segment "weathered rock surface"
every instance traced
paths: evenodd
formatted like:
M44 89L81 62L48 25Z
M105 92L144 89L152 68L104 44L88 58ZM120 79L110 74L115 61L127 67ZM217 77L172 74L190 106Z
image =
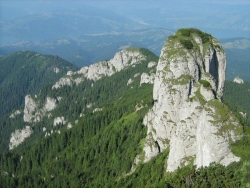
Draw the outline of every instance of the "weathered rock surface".
M242 128L239 122L231 112L220 101L223 91L225 78L226 60L226 56L221 46L217 40L209 35L209 41L203 43L200 35L192 32L188 40L193 43L193 47L188 49L179 41L186 38L178 31L174 37L170 37L166 42L162 50L156 73L153 92L154 106L144 118L144 123L148 129L145 144L143 149L144 157L141 157L145 163L168 147L170 151L167 161L167 171L174 171L179 167L192 163L198 167L207 166L212 162L216 162L227 165L234 161L240 160L238 157L234 156L230 150L230 143L239 138L242 132ZM138 161L138 156L134 162Z
M245 83L244 82L243 79L239 77L235 77L233 81L236 83L241 84Z
M57 75L60 71L61 70L57 67L56 66L53 70Z
M65 85L71 86L74 83L78 84L84 81L84 78L96 81L103 77L104 76L110 76L117 72L118 72L124 69L129 66L132 66L136 64L141 63L141 61L146 59L146 57L138 50L130 49L126 49L116 53L113 59L106 61L102 61L82 68L78 71L74 72L71 71L67 73L67 76L60 79L56 84L52 86L53 90L61 87ZM153 63L155 62L150 62L152 63L148 66L154 66Z
M29 95L28 94L25 98L24 116L23 117L24 122L29 122L27 123L36 122L42 121L40 120L45 116L47 112L52 111L56 106L58 100L59 102L60 98L59 96L59 99L56 99L48 97L47 96L46 101L43 107L39 109L38 106L39 105L35 103L37 102Z
M25 101L24 114L23 118L24 122L31 122L33 116L32 115L32 114L35 110L37 106L37 105L30 95L26 95L28 96L25 96Z
M33 132L32 128L30 126L26 126L25 128L18 130L14 130L16 131L12 133L10 137L9 150L12 150L13 149L23 142L26 138L30 137L30 136Z
M9 117L10 118L15 118L16 116L21 114L21 110L16 110L16 111L12 113Z
M54 109L56 106L56 102L57 100L53 98L48 97L47 96L46 101L44 108L46 111L50 111Z
M59 124L65 124L66 122L65 117L61 116L62 117L56 117L54 120L53 125L56 126Z
M151 73L153 74L150 75L146 73L142 73L140 83L141 86L144 82L145 83L153 84L154 82L155 74Z

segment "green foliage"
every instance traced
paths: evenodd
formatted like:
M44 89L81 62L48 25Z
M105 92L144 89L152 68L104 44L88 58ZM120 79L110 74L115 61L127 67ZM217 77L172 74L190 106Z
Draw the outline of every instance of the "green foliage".
M215 120L216 122L216 120L225 122L226 121L230 118L230 112L227 106L222 103L217 99L213 99L209 101L208 100L208 104L216 109L216 112L211 116L213 116ZM230 127L234 127L232 124ZM224 126L226 126L225 124ZM223 133L223 130L222 131Z
M6 115L12 111L15 108L24 104L24 97L27 93L32 94L38 93L41 88L45 85L54 82L60 78L65 75L68 70L76 70L76 67L72 65L64 60L56 56L51 56L38 54L34 52L26 51L22 51L11 54L5 57L1 57L0 60L1 71L0 72L0 101L1 105L0 116ZM57 67L60 71L56 74L53 70Z
M182 33L180 34L186 37L190 37L191 34L196 34L201 37L202 41L202 43L204 43L209 42L209 41L211 37L211 35L201 31L201 30L194 28L181 28L183 29L179 29L178 32Z
M213 163L208 167L198 169L194 166L190 165L171 173L165 171L169 150L167 149L145 164L139 164L135 171L130 171L136 155L141 153L146 134L146 128L143 124L143 119L145 115L152 106L152 98L153 86L149 84L143 84L139 86L140 78L133 76L138 73L155 71L147 68L147 62L158 58L152 54L152 56L140 64L122 71L110 77L106 77L95 82L87 80L76 86L65 86L59 89L51 90L51 85L44 86L38 96L39 100L43 100L48 96L53 97L60 96L64 98L53 112L52 118L63 115L71 122L78 118L80 113L86 114L68 130L62 125L55 128L50 119L45 119L41 122L36 124L34 134L18 148L12 151L1 153L0 158L0 185L4 187L245 187L249 181L249 129L244 129L245 135L242 139L232 144L232 150L236 155L241 157L242 161L233 163L226 167L222 165ZM60 128L61 134L55 133L48 137L44 138L44 133L36 134L43 126L52 127L54 131ZM223 112L226 118L228 111L227 107L215 99L209 102ZM187 74L180 78L180 83L186 83L190 78ZM129 86L126 82L132 77L133 81ZM18 124L19 119L13 119L11 123ZM101 111L93 112L96 107L101 108ZM86 108L91 102L94 107ZM137 111L135 106L144 107ZM38 136L41 140L34 139ZM207 85L201 81L200 84ZM227 93L225 97L230 97ZM5 120L5 124L10 123Z
M246 82L242 84L238 84L230 81L226 81L225 84L224 90L224 94L222 99L223 101L235 115L240 121L243 125L250 127L250 108L249 104L250 100L250 83L248 82ZM242 114L242 113L247 115L244 117Z
M143 118L148 110L152 107L152 96L153 86L150 84L142 84L140 87L140 76L134 77L135 74L146 72L155 71L155 68L148 68L147 65L149 61L158 61L157 56L147 50L142 49L143 53L147 54L147 59L134 67L130 67L109 77L105 77L95 82L87 79L80 84L71 87L65 86L59 89L51 89L51 85L43 87L36 99L43 103L47 96L52 97L59 96L63 98L51 115L51 118L45 118L34 127L34 134L14 150L1 155L1 170L10 174L15 174L15 177L9 176L0 176L5 181L6 187L13 185L17 187L80 187L83 185L86 187L113 187L116 183L117 179L130 171L136 155L141 152L142 147L138 147L146 135L146 128L142 123ZM53 119L59 116L64 116L68 121L73 122L78 119L78 123L73 123L73 127L68 131L64 125L53 126ZM44 133L41 131L43 127L55 131L51 136L44 138ZM129 86L126 82L132 77L133 81ZM94 112L93 109L98 107L103 110ZM80 113L84 113L83 117L79 119ZM143 107L139 110L136 110L136 106ZM93 106L88 108L87 104L93 104ZM56 133L60 129L60 134ZM37 138L41 138L40 142Z
M210 83L206 80L199 80L199 84L200 82L203 86L203 87L207 88L211 88L211 87Z
M170 151L166 150L165 151L161 153L156 157L150 160L148 163L139 165L135 171L131 175L122 177L119 181L117 185L117 187L166 187L164 174L165 174L164 170L165 166L165 160L169 152Z
M169 37L169 39L173 39L177 37L178 36L179 39L182 45L187 49L192 49L194 48L194 44L193 44L191 36L193 35L197 35L202 39L202 43L206 43L210 41L211 37L212 36L208 34L199 30L200 29L190 28L182 28L178 30L176 34L177 36L173 37Z
M134 158L141 150L138 146L142 138L146 137L146 129L142 124L142 120L152 103L152 85L144 85L134 91L123 96L122 99L118 99L104 106L102 111L93 113L89 112L70 130L62 130L60 134L52 134L52 136L45 138L35 144L28 150L24 152L16 150L1 155L1 169L9 173L15 174L15 177L7 176L3 176L7 186L10 186L13 180L16 186L21 187L28 187L29 184L41 187L48 186L52 187L73 186L80 187L83 185L87 187L105 186L109 187L115 185L117 180L122 174L130 171ZM135 104L143 100L145 105L149 106L135 112Z
M169 182L166 183L170 187L238 187L242 186L240 169L242 165L242 163L233 163L226 167L222 165L214 163L207 167L203 167L197 170L195 170L195 166L191 167L185 167L176 171L170 179L169 177Z
M191 40L187 39L180 39L181 44L186 48L189 49L193 49L193 42L192 44Z
M170 173L166 173L164 169L165 168L168 152L167 150L160 154L148 162L149 163L144 164L137 168L135 172L129 176L125 177L118 182L118 187L168 187L172 188L177 187L225 187L242 187L248 183L246 178L249 178L249 163L241 162L235 162L226 167L222 165L215 163L210 164L210 166L206 167L202 167L196 170L196 166L189 165L182 168L178 168L175 172Z
M249 160L250 158L250 134L246 134L248 135L245 135L239 140L232 144L232 150L235 155L240 157L241 159L245 161L245 160Z
M172 80L173 84L177 84L184 85L189 83L192 78L190 75L186 75L184 74L179 77L180 78L174 79Z
M178 30L183 36L188 37L190 36L191 30L188 28L182 28Z
M0 152L7 149L7 145L9 141L9 136L14 130L19 128L23 126L22 121L22 115L18 115L15 119L10 119L9 114L18 108L23 109L24 105L24 101L25 95L38 93L44 86L56 81L64 75L70 70L77 70L77 68L66 61L62 59L57 56L46 55L42 55L34 52L26 51L20 51L4 57L0 57L0 64L1 68L0 73L0 102L1 106L0 111L0 126L1 124L0 133L1 133L0 140ZM57 73L54 72L57 67L60 71Z

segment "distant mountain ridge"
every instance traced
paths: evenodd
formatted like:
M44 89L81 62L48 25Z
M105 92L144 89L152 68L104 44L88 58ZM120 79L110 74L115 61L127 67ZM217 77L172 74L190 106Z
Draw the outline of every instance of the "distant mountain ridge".
M127 31L132 29L141 29L146 27L137 23L130 19L110 11L107 11L102 9L89 6L85 6L81 6L81 8L76 8L69 10L61 11L47 11L29 15L24 16L13 19L7 20L3 20L1 23L0 34L1 32L1 44L6 43L22 40L31 40L34 42L45 40L53 39L57 39L66 37L70 37L75 38L83 34L97 34L102 32L121 31Z
M242 38L241 37L237 38L223 39L221 40L223 48L228 49L245 49L250 48L250 39L246 38Z
M227 79L232 81L235 77L239 76L244 79L242 80L250 81L250 73L249 75L250 69L250 39L248 38L233 38L229 39L222 39L221 41L222 45L224 48L227 55L227 60L228 64L227 69Z
M157 28L159 29L148 29L129 31L120 31L104 32L89 34L81 33L80 37L72 38L69 37L35 42L24 40L11 43L4 44L0 46L0 55L6 55L13 52L21 50L31 50L36 51L40 53L46 54L57 55L78 66L79 67L85 66L101 61L105 59L111 59L115 53L129 47L142 47L147 48L159 56L165 38L174 33L173 31Z

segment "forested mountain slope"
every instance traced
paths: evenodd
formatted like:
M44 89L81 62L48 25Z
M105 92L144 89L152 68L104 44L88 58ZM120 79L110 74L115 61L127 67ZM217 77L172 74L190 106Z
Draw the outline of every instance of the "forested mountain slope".
M6 136L16 129L22 127L20 123L20 115L21 111L19 109L24 106L25 99L25 95L30 94L34 94L39 92L43 86L53 83L64 75L70 70L76 70L79 68L56 56L44 55L29 51L20 51L4 57L0 57L0 102L1 106L0 111L0 123L1 127L0 152L4 143L8 142L9 138L7 140ZM10 117L15 117L17 114L17 118L10 118ZM16 123L10 123L10 121L14 121Z
M41 90L36 99L43 101L47 97L54 97L59 96L62 98L55 109L51 111L51 115L36 123L32 128L34 133L19 146L10 153L3 154L1 160L2 170L5 169L3 173L4 184L8 185L29 186L29 185L40 186L68 186L79 187L84 184L91 187L100 185L103 185L103 181L114 183L116 179L124 173L129 172L135 156L140 150L139 146L145 135L145 128L142 124L143 117L152 104L152 84L145 84L150 82L150 75L154 74L156 63L159 58L146 49L129 49L115 55L116 59L121 55L123 62L122 66L128 63L128 67L124 69L118 70L122 67L114 67L108 70L117 72L115 74L99 79L102 74L95 74L94 80L88 79L84 79L81 83L70 85L62 85L56 88L49 86ZM26 163L16 163L14 168L10 168L9 164L5 163L6 156L8 160L12 160L23 155L22 161L28 160L32 163L31 166L22 166ZM102 62L98 65L88 67L89 71L97 70L100 71L102 66L106 66L107 62ZM59 123L57 125L53 124L54 117L60 116L68 121ZM28 153L34 149L31 149L36 148L35 154L39 159ZM27 147L31 148L24 156L22 150ZM72 73L71 80L75 79L80 75ZM12 173L16 173L18 179L9 177ZM56 180L49 175L52 169ZM67 165L68 170L61 169L63 164ZM25 179L29 176L31 182L27 184ZM54 156L59 163L54 164ZM24 124L30 124L32 127L33 122L27 122ZM127 61L125 59L127 52L129 55ZM112 67L112 59L108 65ZM41 140L33 144L39 137ZM68 83L60 81L56 83ZM45 167L45 171L39 171ZM83 72L86 68L79 70ZM76 164L72 161L78 161ZM52 167L47 169L48 165ZM33 175L30 174L31 170Z
M217 42L209 35L198 30L187 30L183 29L175 36L170 37L162 51L161 60L151 52L145 49L135 48L130 48L117 53L114 58L94 64L88 67L84 67L78 71L71 71L54 83L44 87L35 95L26 95L24 107L21 107L21 115L8 119L11 126L19 125L19 132L28 126L32 130L30 135L17 145L10 144L12 138L18 140L13 134L5 136L9 143L5 144L5 151L0 154L0 182L3 187L242 187L247 186L249 177L250 135L249 128L243 123L243 129L236 118L225 105L218 100L222 95L223 67L217 71L213 66L215 54L210 54L211 59L207 58L203 65L184 67L191 64L190 58L196 58L201 61L199 51L204 44L204 51L215 52L209 49L219 50L220 57L218 61L223 63L223 50ZM220 132L215 132L213 136L220 137L224 134L226 140L230 134L241 134L238 138L227 143L229 151L240 161L224 166L216 162L209 165L205 165L197 169L193 159L186 158L190 163L181 164L179 168L172 172L167 172L168 160L171 151L170 147L164 149L156 148L160 152L145 163L143 156L145 145L149 143L147 136L150 130L152 135L160 130L153 130L145 121L146 117L161 103L163 108L168 100L160 101L171 93L173 97L178 93L182 96L186 93L189 98L182 103L188 106L196 105L194 109L196 113L212 107L217 113L210 111L206 118L212 117L217 119L211 122L222 127ZM169 47L169 42L173 42L173 47L180 48L181 55L191 54L187 58L178 57L184 62L175 61L173 56L178 55L179 51ZM192 71L197 76L182 75L184 71ZM171 74L180 74L177 80L173 77L171 81L167 80ZM191 87L191 91L185 92L179 92L182 88ZM158 87L164 89L169 85L169 90L165 92L159 92ZM160 143L159 139L152 143L151 149ZM169 119L164 122L173 124L173 120ZM155 98L155 93L159 94L163 98ZM175 100L171 100L171 104L180 104ZM222 79L215 84L215 77ZM222 124L231 120L234 124ZM174 60L173 62L165 62L168 60ZM168 115L166 112L162 120ZM185 122L181 121L185 129ZM207 73L201 72L209 69ZM165 81L156 83L161 79ZM9 145L10 151L6 151ZM191 52L196 51L194 56ZM200 71L201 66L205 67ZM186 122L190 121L193 115ZM210 60L212 64L207 64ZM210 69L205 68L210 65ZM167 71L169 75L164 75Z
M120 87L125 87L120 83L131 85L133 84L133 79L138 79L140 84L140 81L142 71L146 71L142 76L142 82L150 82L150 76L145 73L150 70L156 65L157 57L151 52L145 49L134 49L133 48L117 53L115 57L109 61L105 61L83 68L76 72L70 71L63 77L57 81L54 85L50 84L43 87L37 95L31 95L31 93L22 98L25 99L25 104L15 109L17 113L10 114L2 119L3 125L1 132L2 134L1 151L5 150L8 148L12 149L22 142L25 138L34 132L30 139L39 139L39 138L49 134L57 129L60 129L61 125L71 127L80 116L84 116L84 111L89 109L92 110L100 110L99 105L105 102L111 101L122 95L122 93L117 93L117 89ZM122 70L127 68L130 68L134 72L136 71L131 79L123 79L124 75L117 81L113 81L111 80L106 83L104 75L110 76ZM145 61L149 63L149 68L133 69L133 66ZM14 132L17 128L20 131ZM103 77L103 81L98 81ZM129 88L131 86L125 86ZM23 134L25 136L19 136Z
M224 91L223 101L226 105L230 106L229 107L236 115L241 121L243 123L249 126L250 127L250 83L248 82L247 82L240 84L229 81L226 81Z
M72 70L78 70L75 66L62 59L57 56L51 56L39 54L35 52L27 51L20 51L10 55L0 58L0 64L1 68L0 73L0 100L1 106L0 117L10 112L14 108L23 104L24 100L24 96L29 93L34 94L38 92L43 86L54 82L66 74L67 71Z

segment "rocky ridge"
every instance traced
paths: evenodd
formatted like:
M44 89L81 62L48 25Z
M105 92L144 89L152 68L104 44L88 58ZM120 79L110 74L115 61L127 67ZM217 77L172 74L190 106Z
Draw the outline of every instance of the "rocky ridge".
M78 71L74 72L70 71L66 72L68 73L52 86L52 89L58 89L66 85L71 86L75 83L77 85L87 79L91 80L96 81L100 79L105 76L110 76L126 68L126 67L133 66L138 63L140 63L147 58L143 53L141 53L139 49L135 48L129 48L116 53L113 59L106 61L102 61L98 63L87 66L82 68ZM60 97L53 98L47 97L46 102L42 108L38 106L39 101L37 101L28 94L25 98L25 102L24 113L23 118L24 122L39 122L47 113L55 108L57 104L61 99ZM146 83L151 82L152 84L152 77L147 76L146 78L142 77L142 82L142 83ZM149 62L148 65L149 68L155 66L156 62ZM67 120L61 121L63 122Z
M227 165L234 161L241 160L230 152L230 143L240 138L242 132L242 128L239 122L229 110L222 104L220 100L223 94L223 90L225 78L226 60L225 52L219 42L212 36L195 29L181 29L173 36L169 37L162 49L155 76L153 93L154 105L145 117L143 121L148 130L142 154L138 155L135 160L136 165L139 161L147 162L164 150L169 149L169 157L166 159L167 163L166 170L171 172L176 170L177 168L191 164L197 165L197 168L208 165L213 162L217 162L222 164Z
M146 59L145 55L144 55L139 51L137 49L129 48L131 49L126 49L116 53L114 57L110 60L104 61L81 68L80 70L75 72L69 71L67 74L67 76L62 78L52 86L53 90L61 87L65 85L67 85L71 86L73 83L78 84L84 81L84 79L87 79L96 81L100 79L104 76L110 76L117 72L118 72L129 66L132 66Z
M146 55L138 48L129 48L116 53L113 59L107 61L103 61L89 66L81 68L80 70L75 72L70 71L66 72L68 73L52 86L51 90L59 89L64 86L73 86L73 84L78 85L86 79L96 81L100 79L105 76L110 76L128 67L134 66L142 62L147 59ZM59 114L55 115L53 114L53 110L59 105L61 100L64 100L63 97L57 96L50 97L46 96L44 102L40 101L39 94L33 97L30 95L25 95L25 105L23 110L23 121L30 124L30 126L36 126L36 123L41 122L45 118L50 119L54 128L60 125L64 126L67 122L67 128L72 128L72 123L67 118ZM47 137L53 132L53 127L50 131L45 127L43 127L43 131ZM148 76L146 81L143 81L143 76L141 79L141 83L152 83L152 74L151 77ZM20 140L15 146L16 147L27 138L22 136L24 134L19 134ZM151 69L156 66L156 62L150 61L148 64L148 68ZM90 108L95 107L93 103L89 103L85 105L87 109ZM130 80L132 84L134 78L138 77L142 74L136 73ZM94 108L93 113L103 110L100 108ZM85 116L84 114L80 112L79 117ZM15 117L12 113L10 119ZM92 83L91 88L95 85ZM142 75L147 74L143 73ZM77 122L77 119L74 121Z

